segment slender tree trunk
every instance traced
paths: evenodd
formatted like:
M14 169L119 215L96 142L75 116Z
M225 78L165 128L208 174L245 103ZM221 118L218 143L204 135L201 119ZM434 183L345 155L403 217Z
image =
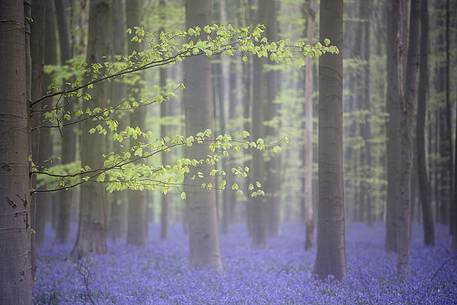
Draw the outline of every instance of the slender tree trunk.
M135 245L144 245L146 237L146 228L145 224L147 220L146 215L146 192L142 191L129 191L128 201L128 216L127 243ZM132 28L141 26L141 22L142 2L138 0L131 0L126 2L126 12L127 28L131 29ZM134 128L138 127L144 131L145 123L145 109L139 108L134 111L130 116L130 127ZM138 101L141 97L140 93L142 84L143 74L136 82L136 83L129 87L129 96ZM128 43L128 49L129 53L141 51L144 47L142 43L132 42L129 38ZM131 140L131 147L138 145L142 142Z
M396 214L398 201L400 196L400 185L399 181L401 164L400 165L401 144L400 125L401 113L399 80L398 53L399 43L398 39L399 25L399 12L397 0L389 0L386 5L387 11L387 65L387 111L389 115L389 119L387 129L387 145L386 149L387 157L387 189L386 226L385 247L386 251L397 251L397 218Z
M103 184L92 181L87 181L81 185L81 199L78 231L76 243L72 252L73 257L79 258L91 252L102 253L106 253L106 245L108 218L108 208L107 195ZM91 0L89 10L89 25L87 59L88 64L101 63L111 56L111 27L112 23L111 18L112 8L110 0ZM106 148L106 137L97 133L89 134L89 130L95 127L99 123L91 120L85 120L82 124L81 147L81 165L88 166L92 169L104 168L104 160L103 156ZM92 110L95 106L104 109L107 107L109 95L109 83L99 83L91 91L92 99L87 104Z
M0 135L0 193L2 194L0 208L0 255L1 259L0 270L0 304L11 305L32 305L32 289L33 281L32 277L30 207L31 200L30 193L30 165L28 161L29 147L28 113L27 101L28 97L26 83L27 78L26 59L26 31L30 32L30 27L24 15L26 10L30 13L30 2L21 0L6 0L0 2L0 57L0 102L1 106ZM26 16L30 17L28 12Z
M401 147L400 162L400 196L397 202L397 250L398 254L397 263L397 273L402 277L406 277L409 273L409 264L411 235L411 192L412 154L413 149L412 132L414 112L414 102L417 95L417 73L419 61L419 43L418 45L419 19L420 11L416 1L411 1L410 6L409 38L408 49L406 44L407 22L407 1L398 1L399 19L398 18L399 26L398 62L400 90L401 119L400 124ZM404 62L406 58L406 71L403 70ZM407 51L407 58L404 57Z
M43 48L44 50L44 64L49 65L53 65L57 64L57 46L54 5L52 0L46 0L45 27L45 35L44 33L45 41ZM35 228L36 232L36 243L37 247L41 246L44 240L44 236L47 216L51 205L51 194L47 193L37 193L37 199L36 222ZM52 155L52 142L50 129L46 128L42 128L40 131L40 136L39 151L37 165L38 167L49 166L48 161ZM51 82L50 76L44 75L43 79L42 94L45 93ZM52 104L52 99L48 99L43 103L42 110L50 109ZM42 126L46 124L45 120L42 117L41 122Z
M344 278L346 273L345 232L344 207L343 176L343 141L342 137L343 127L342 102L343 67L342 54L334 55L324 55L319 58L319 149L318 154L319 182L318 226L317 253L314 271L322 280L331 275L338 279ZM320 39L328 38L338 49L342 51L343 41L343 0L321 0L320 5Z
M307 56L305 66L305 103L304 107L305 125L304 167L304 197L305 235L305 250L311 249L313 244L314 236L315 219L313 205L313 194L312 190L313 182L313 95L314 91L313 76L313 58ZM306 0L305 12L307 16L307 25L306 36L311 43L314 43L315 39L315 22L317 6L317 2L313 0Z
M363 168L363 179L361 187L361 194L362 200L361 204L365 207L366 211L363 219L370 225L372 224L372 212L373 198L371 194L373 190L370 183L367 180L371 178L372 158L372 145L370 141L372 135L371 126L371 115L372 109L371 105L370 60L371 21L372 1L370 0L360 2L360 16L365 19L363 25L362 57L364 61L364 67L362 85L363 83L362 107L366 114L363 122L361 125L361 135L363 139L364 145L361 155L361 161Z
M170 202L169 197L165 194L161 194L161 201L160 224L160 236L161 240L168 240L168 230L169 210L169 206ZM162 88L166 86L167 80L167 68L161 68L159 72L160 84ZM160 103L160 117L164 118L168 116L168 102ZM165 9L165 0L159 0L160 10L161 8L160 14L161 22L165 22L166 18ZM163 151L161 154L162 165L167 165L170 161L170 153ZM167 135L168 131L166 125L162 122L160 129L160 135L162 139ZM160 32L165 31L163 27L158 31Z
M59 198L57 213L57 217L56 242L62 244L68 241L70 230L70 215L72 206L74 203L74 197L75 193L72 189L62 191L58 194ZM60 57L60 63L64 66L72 56L70 44L70 37L67 22L65 7L63 0L55 0L55 4L58 34L59 35ZM62 150L61 157L62 164L67 164L75 161L76 153L76 139L74 125L69 125L62 127ZM77 101L73 98L64 97L63 103L65 112L70 114L73 110L73 104Z
M428 54L429 32L428 0L422 0L421 5L420 26L421 30L420 47L420 68L418 94L418 106L416 128L417 162L419 189L419 198L422 210L423 236L425 245L434 245L435 241L435 234L431 201L430 190L427 168L427 162L425 148L425 125L427 109L427 105L428 73Z
M219 246L218 223L215 201L215 192L203 190L198 185L194 187L186 185L185 190L187 195L186 204L188 208L189 238L190 264L191 268L207 268L218 271L222 270L222 265ZM214 125L212 88L211 81L211 65L209 60L203 56L187 59L184 63L184 82L187 88L184 92L186 135L190 136L207 129L211 129ZM211 11L212 5L211 0L186 0L186 27L204 26L211 23ZM209 144L195 144L191 147L187 147L185 153L187 158L198 159L208 154ZM192 168L186 180L191 183L190 177L196 172ZM203 166L199 171L209 172L209 166Z

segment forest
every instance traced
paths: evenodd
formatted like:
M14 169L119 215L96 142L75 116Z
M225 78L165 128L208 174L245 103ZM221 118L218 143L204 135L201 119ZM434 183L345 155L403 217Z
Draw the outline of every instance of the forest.
M0 0L0 305L79 304L457 304L457 1L439 0Z

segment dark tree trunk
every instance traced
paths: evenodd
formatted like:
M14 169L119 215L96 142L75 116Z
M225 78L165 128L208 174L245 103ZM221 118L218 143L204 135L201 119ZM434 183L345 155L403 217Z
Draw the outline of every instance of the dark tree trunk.
M70 230L70 215L72 206L74 202L74 197L75 193L72 189L62 191L58 194L59 198L57 213L57 218L56 239L57 243L64 243L68 241ZM65 7L63 0L55 0L56 17L58 29L60 52L60 64L65 65L72 58L70 43L70 36L68 28ZM62 127L62 147L61 158L62 164L67 164L75 161L76 153L76 140L74 124ZM73 104L76 102L74 98L69 98L65 97L63 103L65 112L71 113L73 110Z
M387 186L386 225L385 247L386 251L397 251L397 218L396 214L398 202L400 195L400 157L401 152L400 137L400 122L401 116L399 78L398 48L399 42L397 37L399 29L399 10L397 1L390 1L386 3L387 15L387 42L386 44L387 50L387 110L389 117L387 129L387 144L386 148L387 160Z
M425 125L427 109L427 92L429 80L428 61L429 27L428 0L421 0L421 11L420 18L421 22L420 29L421 33L420 44L420 68L418 94L418 104L416 128L417 162L417 170L419 186L419 198L422 210L423 236L425 245L434 245L435 241L435 237L430 187L427 169L427 162L425 149Z
M46 1L45 24L45 35L44 33L45 43L43 47L44 51L44 64L49 65L57 65L57 45L55 21L55 14L53 2L54 1L48 0ZM36 242L37 248L41 246L44 240L44 236L47 216L51 205L51 194L47 193L38 193L36 197L37 199L36 222L35 228L36 234ZM40 131L40 137L39 150L37 166L42 167L52 165L47 162L52 157L52 142L50 129L46 128L42 128ZM51 82L50 76L44 75L43 80L42 93L45 93ZM43 103L42 110L51 108L52 103L52 99L48 99ZM46 124L45 120L42 117L41 122L42 126Z
M30 178L29 173L30 165L28 161L29 149L29 135L27 97L26 40L25 33L31 31L24 14L26 10L30 12L30 2L21 0L6 0L0 2L0 57L0 102L1 106L0 135L0 192L2 196L0 200L0 227L2 231L0 235L0 255L1 259L0 270L0 304L11 305L32 305L32 278L30 208ZM28 12L25 16L30 17Z
M79 258L91 252L102 253L106 253L106 245L108 218L108 208L107 195L103 184L93 181L89 181L81 184L81 198L79 222L77 240L72 252L73 257ZM112 23L111 18L112 8L110 0L91 0L89 10L89 25L87 59L87 64L101 63L111 56L111 27ZM106 147L106 137L98 133L89 134L89 130L96 127L98 122L90 120L86 120L82 122L81 146L81 165L88 166L92 169L104 168L104 155ZM92 98L87 104L92 109L99 107L104 110L108 105L109 91L109 83L99 83L90 91Z
M399 38L397 38L399 43L397 53L399 74L400 92L400 101L401 109L400 132L401 139L400 170L400 196L397 202L397 250L398 254L397 263L397 273L402 277L406 277L409 273L409 264L411 235L411 192L412 154L413 149L412 132L414 113L414 102L417 95L417 75L419 60L419 43L418 45L419 19L420 11L416 1L411 1L409 31L407 31L407 1L402 0L398 1L399 19ZM409 32L409 42L407 45L406 38L407 32ZM402 68L406 59L406 71ZM407 58L404 57L407 51Z
M341 53L337 55L324 55L319 58L319 145L318 153L319 187L318 222L317 251L314 271L322 280L331 275L338 279L344 278L346 273L345 231L344 208L343 177L343 116L342 111L343 59ZM343 41L343 0L320 0L320 39L329 38L332 44L342 51Z

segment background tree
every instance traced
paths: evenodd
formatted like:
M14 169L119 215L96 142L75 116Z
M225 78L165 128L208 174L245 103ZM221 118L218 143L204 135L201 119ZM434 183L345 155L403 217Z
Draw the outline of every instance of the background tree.
M345 232L343 178L342 123L342 87L343 63L341 55L324 55L319 58L319 148L318 154L319 180L319 193L317 239L317 251L314 272L321 278L327 278L330 274L339 279L345 278L346 271ZM331 43L340 49L343 45L343 1L334 1L320 0L320 24L319 35L321 40L330 39Z
M218 222L215 201L215 192L203 190L190 179L187 179L185 190L186 194L186 203L188 210L189 236L189 247L190 265L195 268L208 268L221 271L222 265L220 254L218 232ZM201 56L187 59L184 63L184 80L186 87L183 98L184 102L186 136L194 135L207 129L211 129L214 125L211 74L211 65L207 58ZM211 24L211 12L212 4L210 0L200 0L194 1L186 0L186 28ZM208 152L208 144L198 144L186 148L185 154L187 158L198 160ZM198 169L203 172L210 172L207 164ZM192 177L196 172L192 170L188 176Z
M102 253L106 252L107 225L108 217L108 203L105 188L102 184L92 181L88 181L81 185L81 199L78 231L76 243L72 252L73 257L81 257L90 252ZM88 64L102 63L108 59L111 53L111 14L112 6L110 0L91 0L89 10L89 27L87 56L86 60ZM100 169L104 167L103 155L106 148L105 137L97 132L91 134L89 131L97 126L97 122L87 119L82 122L81 149L81 165L88 166L92 169ZM90 91L92 98L85 106L91 109L98 107L104 109L108 106L109 90L108 83L101 83Z

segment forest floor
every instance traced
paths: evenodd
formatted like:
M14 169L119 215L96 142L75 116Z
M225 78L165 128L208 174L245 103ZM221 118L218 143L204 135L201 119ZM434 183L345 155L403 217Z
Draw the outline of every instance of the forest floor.
M158 226L151 226L149 242L145 248L132 247L120 242L109 244L108 255L94 255L77 263L67 259L73 243L61 246L53 245L53 232L48 232L45 244L38 254L38 269L34 295L35 304L217 304L440 304L457 304L457 265L449 246L450 242L446 227L437 227L437 245L433 248L424 247L421 241L422 231L418 225L413 228L411 279L401 282L395 275L395 255L384 253L384 231L382 223L371 227L358 223L347 225L347 251L348 275L344 282L315 280L311 274L316 250L305 252L303 248L303 226L299 224L284 224L281 237L270 240L268 249L262 250L251 250L249 239L243 225L232 225L229 235L221 237L221 248L224 266L224 273L217 275L207 272L189 272L187 261L187 238L180 225L170 228L169 241L163 242L158 241Z

